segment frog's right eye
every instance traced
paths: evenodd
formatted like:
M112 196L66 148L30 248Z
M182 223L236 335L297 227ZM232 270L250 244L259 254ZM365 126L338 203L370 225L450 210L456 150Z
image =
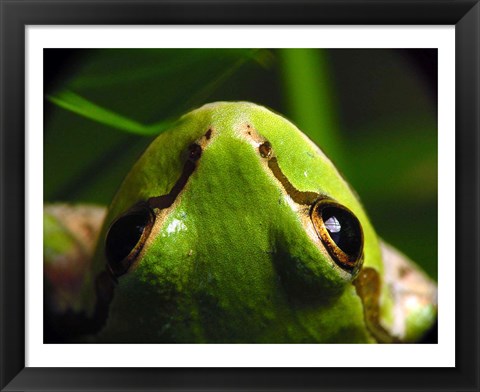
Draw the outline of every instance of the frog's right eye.
M152 210L147 206L141 206L143 207L134 209L122 215L113 222L109 229L106 237L105 248L106 255L109 267L115 276L118 277L126 273L143 247L152 229L155 220L155 216Z
M360 269L363 262L363 232L359 221L353 213L348 208L328 199L321 199L313 207L311 211L311 217L316 231L323 244L334 261L338 265L343 269L351 272L354 274Z

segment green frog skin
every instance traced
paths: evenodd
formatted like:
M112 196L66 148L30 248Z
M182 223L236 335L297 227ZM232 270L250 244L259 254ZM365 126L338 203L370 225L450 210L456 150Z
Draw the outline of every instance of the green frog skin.
M413 342L419 340L436 320L436 286L414 263L379 239L355 193L322 151L288 120L263 107L248 102L220 102L205 105L181 117L173 127L156 138L127 175L106 213L99 212L90 228L89 252L75 229L65 222L65 215L76 216L75 207L45 207L45 256L47 315L54 329L68 341L100 342L195 343L374 343ZM70 263L77 266L73 275L74 285L62 285L59 260L67 254Z

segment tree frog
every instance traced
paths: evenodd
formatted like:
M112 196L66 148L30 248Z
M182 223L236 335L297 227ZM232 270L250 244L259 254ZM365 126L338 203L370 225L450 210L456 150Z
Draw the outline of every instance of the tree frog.
M135 164L123 182L106 213L101 208L54 205L45 207L45 300L46 324L51 334L64 341L96 342L205 343L389 343L418 341L435 321L437 309L436 286L412 261L379 239L354 191L322 151L288 120L261 106L246 102L218 102L205 105L181 117L171 129L159 135Z

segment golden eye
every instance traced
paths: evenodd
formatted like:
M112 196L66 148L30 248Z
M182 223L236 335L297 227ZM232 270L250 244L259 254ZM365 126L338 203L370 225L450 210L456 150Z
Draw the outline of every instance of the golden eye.
M137 207L122 215L113 222L109 229L106 237L105 248L106 255L109 267L115 276L118 277L126 273L141 250L152 229L155 220L155 216L152 210L147 206Z
M353 213L345 207L329 199L323 199L316 202L311 210L311 218L318 236L330 255L337 265L344 269L354 273L360 268L363 261L363 232L359 221Z

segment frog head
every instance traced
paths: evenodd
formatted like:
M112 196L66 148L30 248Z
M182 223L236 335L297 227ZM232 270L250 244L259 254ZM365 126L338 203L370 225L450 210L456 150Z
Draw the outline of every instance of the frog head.
M147 149L124 180L108 211L84 292L85 301L91 317L100 317L102 326L96 338L104 342L303 342L392 342L418 339L436 318L435 287L412 263L399 256L396 264L387 262L399 253L387 252L375 232L356 194L323 152L288 120L263 107L245 102L219 102L206 105L183 116L170 130L159 135ZM402 284L399 275L400 264L414 270L415 282ZM406 289L418 301L407 310L404 293Z

